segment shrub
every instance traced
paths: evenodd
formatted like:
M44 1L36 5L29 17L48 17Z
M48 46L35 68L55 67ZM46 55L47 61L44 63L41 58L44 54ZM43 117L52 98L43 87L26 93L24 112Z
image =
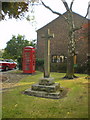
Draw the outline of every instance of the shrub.
M75 72L78 73L86 74L87 72L87 63L83 64L78 64L76 68L75 67Z
M67 63L66 62L60 63L53 63L51 62L50 66L50 70L51 72L55 72L66 73L67 67ZM76 74L77 73L87 74L87 70L88 66L87 63L83 63L85 64L77 64L77 67L76 65L74 69ZM36 70L38 70L44 72L44 59L36 59Z
M17 60L19 70L22 70L22 57L18 57Z
M67 63L51 63L51 72L55 72L66 73L67 67ZM87 67L88 69L87 63L83 63L85 64L78 64L74 69L76 74L77 73L87 74Z
M36 59L36 70L42 71L43 73L44 69L44 59Z
M62 73L66 72L66 63L51 63L51 71L54 72L62 72Z

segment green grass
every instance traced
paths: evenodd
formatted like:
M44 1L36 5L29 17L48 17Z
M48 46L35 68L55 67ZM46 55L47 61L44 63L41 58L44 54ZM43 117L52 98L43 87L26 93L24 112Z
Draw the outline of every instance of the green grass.
M68 91L67 96L61 99L51 99L35 97L22 94L21 92L29 88L31 84L35 82L35 83L38 82L41 77L43 77L43 75L41 72L37 72L36 74L22 79L17 85L17 86L12 89L10 89L5 92L3 92L2 99L3 102L2 107L3 112L2 113L3 118L88 118L88 89L87 82L89 82L85 78L86 75L78 74L76 75L80 77L79 78L72 80L63 80L62 78L64 75L64 73L51 73L51 77L53 77L55 78L55 82L59 82L62 87L64 87L68 88Z

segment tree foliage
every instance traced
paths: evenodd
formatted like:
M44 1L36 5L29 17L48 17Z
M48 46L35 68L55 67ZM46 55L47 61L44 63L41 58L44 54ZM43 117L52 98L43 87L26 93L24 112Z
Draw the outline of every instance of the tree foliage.
M5 16L8 15L10 19L11 18L17 18L15 19L23 17L26 11L27 13L28 11L28 7L29 7L27 2L2 2L2 12L1 10L2 19L5 19Z
M80 34L80 38L79 39L81 40L87 38L88 40L89 35L88 30L89 32L90 24L90 23L85 23L87 24L83 24L82 29L78 30L78 34Z
M3 57L9 59L7 58L18 59L16 58L21 57L22 53L22 49L26 46L31 46L35 47L35 43L33 41L29 42L29 41L25 39L25 36L19 35L17 37L13 35L11 40L7 42L7 45L4 52Z
M25 1L21 2L2 2L2 10L0 12L0 17L1 15L3 20L4 20L6 15L8 15L10 19L11 18L15 18L15 19L19 18L23 18L24 17L26 12L28 12L28 11L31 12L32 14L32 10L30 11L28 10L30 10L29 8L30 6L29 5L30 3L32 7L36 1L37 2L39 1L37 0L28 0L27 2L27 0L24 2Z

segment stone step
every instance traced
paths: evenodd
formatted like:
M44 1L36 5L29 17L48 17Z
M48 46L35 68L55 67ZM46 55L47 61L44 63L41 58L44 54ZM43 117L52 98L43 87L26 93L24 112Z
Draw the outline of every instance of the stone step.
M49 78L41 78L40 82L39 80L39 85L51 85L55 83L54 80L55 79L51 77Z
M54 83L53 85L49 85L48 87L48 85L44 85L34 84L31 86L31 89L35 91L45 91L51 93L49 92L54 92L60 89L60 84L58 83Z
M44 91L35 91L30 88L26 90L25 91L24 93L28 95L39 97L50 98L55 99L59 99L61 95L61 92L60 91L54 92L49 93Z

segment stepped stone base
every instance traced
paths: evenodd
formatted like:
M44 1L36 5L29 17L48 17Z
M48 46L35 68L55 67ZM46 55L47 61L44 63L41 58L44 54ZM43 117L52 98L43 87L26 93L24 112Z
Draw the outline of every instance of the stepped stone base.
M40 91L53 92L57 91L60 87L60 84L56 83L52 84L54 85L47 86L49 85L45 85L33 84L31 88L31 89L36 91Z
M48 93L49 92L39 91L35 91L30 88L26 90L25 90L24 94L25 92L25 94L33 96L46 98L59 99L61 95L60 96L60 91Z
M30 87L32 88L30 88L26 90L25 90L24 94L30 95L33 96L42 97L46 98L59 99L61 97L62 93L62 88L61 88L59 83L55 83L54 80L54 78L42 78L39 82L38 84L34 84Z

